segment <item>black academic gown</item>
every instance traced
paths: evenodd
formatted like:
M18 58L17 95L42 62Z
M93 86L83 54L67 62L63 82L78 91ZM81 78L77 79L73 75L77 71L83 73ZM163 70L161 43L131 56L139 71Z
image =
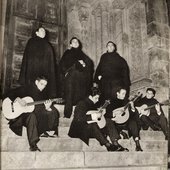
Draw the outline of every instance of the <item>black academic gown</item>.
M103 101L109 98L112 98L112 94L115 94L114 87L119 86L124 86L127 90L129 93L130 84L131 86L130 77L130 73L128 65L125 59L122 57L116 52L110 52L112 53L107 52L102 55L99 63L96 70L94 78L95 82L98 83L102 94L101 99ZM102 77L101 81L100 79L99 81L98 77L100 74Z
M57 89L57 85L56 81L57 77L56 72L56 62L53 51L52 46L48 43L46 39L35 36L37 37L30 38L27 44L25 49L21 66L20 74L19 79L19 83L22 85L29 84L33 83L38 76L45 76L48 80L48 84L46 88L46 91L48 95L48 97L53 98L51 97L56 97Z
M77 104L78 102L86 97L90 94L90 90L92 85L93 75L93 63L91 59L86 55L85 55L81 49L77 48L71 48L70 50L66 50L61 59L59 65L59 67L62 79L63 93L63 97L65 100L65 108L64 113L65 117L70 117L72 112L72 106ZM83 60L86 65L84 68L78 61L79 60Z
M79 138L87 144L89 143L90 134L89 123L88 125L87 120L90 118L85 114L90 110L94 110L94 103L88 98L83 101L80 101L76 107L74 113L74 118L72 122L69 130L68 135L73 138Z

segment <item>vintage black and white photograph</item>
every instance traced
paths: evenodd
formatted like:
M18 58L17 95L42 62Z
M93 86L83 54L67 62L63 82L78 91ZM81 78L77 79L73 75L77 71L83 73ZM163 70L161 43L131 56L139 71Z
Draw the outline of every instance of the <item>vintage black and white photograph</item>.
M170 133L169 129L170 93L169 87L170 75L170 0L0 0L0 119L0 170L7 170L165 170L170 169Z

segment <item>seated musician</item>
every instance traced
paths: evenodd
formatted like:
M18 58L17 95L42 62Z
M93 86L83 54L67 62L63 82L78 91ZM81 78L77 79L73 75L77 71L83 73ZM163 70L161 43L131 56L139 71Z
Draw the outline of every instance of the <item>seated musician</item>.
M135 102L135 106L139 106L136 108L138 108L140 120L141 125L144 130L147 130L149 127L156 131L157 130L162 130L165 136L165 139L168 139L168 133L167 120L161 107L159 103L155 98L156 91L152 88L147 88L146 92L146 96L145 96L139 100ZM146 108L151 106L154 106L149 109L144 111L145 107Z
M97 111L95 105L98 102L99 98L99 92L96 88L96 90L93 90L92 95L90 95L85 99L79 102L76 107L74 113L74 117L70 127L68 135L73 138L79 138L83 141L88 145L89 145L89 140L91 137L97 139L101 145L104 145L108 151L124 151L127 150L120 145L117 146L113 144L113 141L115 128L110 119L106 120L106 123L101 128L97 123L97 121L92 123L87 123L90 121L92 121L98 119L100 120L102 115L102 113ZM96 112L93 114L87 114L92 110L96 110ZM112 143L109 142L109 140L107 140L107 136L109 136Z
M10 91L5 95L4 96L4 102L5 100L6 99L12 101L11 105L15 106L14 104L18 103L18 107L25 108L24 112L22 113L17 117L13 119L8 119L9 121L9 126L12 131L17 135L22 136L22 132L23 126L25 126L27 130L27 134L28 140L30 147L30 151L40 151L40 150L37 146L37 144L40 139L39 140L40 135L48 130L54 130L55 135L59 134L58 133L58 129L59 113L52 104L52 101L47 99L44 95L43 91L45 88L47 84L47 80L45 77L41 76L41 77L36 78L35 83L32 84L19 87ZM41 102L43 103L35 106L34 110L29 113L28 114L29 106L27 106L27 103L29 103L25 97L27 97L28 96L30 97L35 101L45 100ZM16 109L16 111L20 108L11 108L14 109L13 112L14 114ZM5 116L5 110L6 108L3 109L4 114Z
M115 124L117 131L120 135L121 130L128 130L129 136L132 136L135 142L136 146L136 151L143 151L140 145L139 138L139 129L137 125L136 118L136 111L134 107L133 102L129 102L125 100L126 93L126 89L120 86L116 86L118 87L115 87L115 92L112 93L113 97L111 101L111 102L106 109L106 112L105 117L108 118L113 121L113 124ZM114 143L116 144L120 138L120 137L118 134L116 137L115 135ZM126 109L125 106L128 106ZM128 114L129 116L129 117L127 116Z

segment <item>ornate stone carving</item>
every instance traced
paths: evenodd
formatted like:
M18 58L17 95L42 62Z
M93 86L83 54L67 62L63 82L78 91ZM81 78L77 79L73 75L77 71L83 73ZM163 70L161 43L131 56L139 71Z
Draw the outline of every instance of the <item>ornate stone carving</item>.
M135 4L129 11L129 23L130 41L130 47L131 65L131 79L133 80L138 78L142 76L143 76L144 70L143 70L144 68L142 46L141 28L140 12L140 8L138 4Z

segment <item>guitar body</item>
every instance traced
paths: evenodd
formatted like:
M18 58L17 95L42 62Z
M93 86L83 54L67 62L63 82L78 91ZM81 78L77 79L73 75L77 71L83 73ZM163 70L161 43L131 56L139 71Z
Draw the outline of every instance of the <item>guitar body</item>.
M149 116L150 112L149 108L148 110L147 108L149 107L145 104L139 107L136 107L136 109L137 109L140 116L145 115L145 116Z
M119 124L123 124L124 123L129 119L130 115L129 110L128 109L124 109L124 107L120 107L122 108L118 108L114 110L113 109L112 115L113 113L113 117L112 120L116 122L115 123Z
M95 116L97 114L99 113L96 111L89 111L88 110L87 115L91 114L89 115L93 114L94 118L93 116L94 120L87 121L88 124L95 123L95 121L98 125L100 129L104 128L106 124L106 121L103 113L99 121L97 118L97 115L95 119Z
M24 106L24 107L20 105L16 100L16 102L12 102L9 98L8 98L4 99L4 100L2 104L2 113L4 114L5 118L9 119L10 120L14 119L18 117L23 113L28 113L33 112L35 107L34 105L28 106ZM25 98L21 98L27 102L25 103L29 103L35 101L30 97L23 97Z
M34 111L35 107L35 105L42 104L47 100L38 101L34 101L31 97L28 96L21 99L24 100L26 102L26 106L21 106L17 101L13 102L8 98L4 99L2 105L2 112L6 118L10 120L14 119L18 117L23 113L29 113ZM62 103L63 101L63 99L61 98L56 98L52 99L48 99L52 101L51 102L55 101L57 103Z

